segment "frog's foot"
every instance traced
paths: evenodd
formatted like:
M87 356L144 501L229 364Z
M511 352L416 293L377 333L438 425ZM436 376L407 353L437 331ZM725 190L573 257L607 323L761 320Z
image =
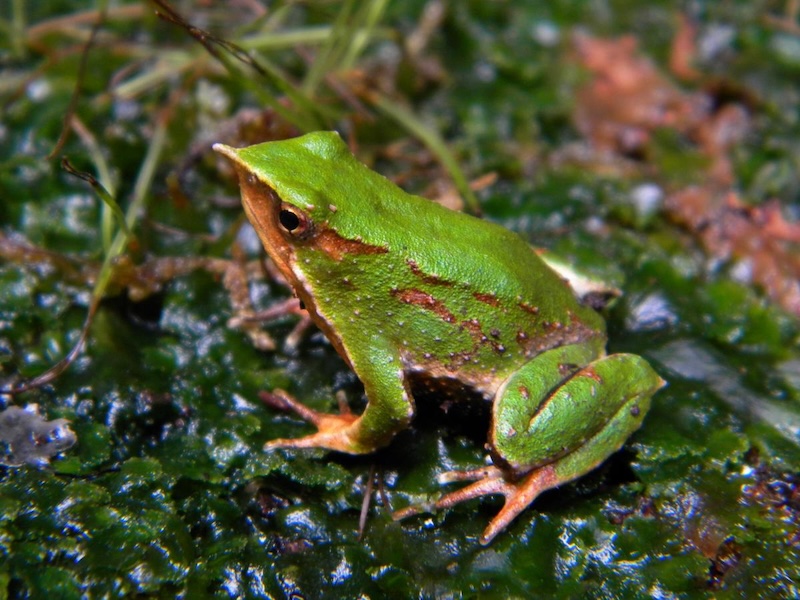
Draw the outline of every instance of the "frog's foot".
M489 466L484 468L466 471L450 471L442 473L437 477L438 483L443 484L466 481L470 481L494 479L501 477L500 472L496 467ZM435 508L440 508L440 503L448 497L460 493L457 492L441 499L435 504L428 503L411 505L393 512L392 519L396 521L427 512L431 512ZM460 502L460 500L456 500L447 506ZM483 494L476 494L470 497L476 497ZM487 494L502 492L485 492ZM469 499L465 497L463 500Z
M557 475L553 464L535 469L519 482L509 481L498 467L488 467L471 471L455 471L444 473L438 477L439 483L449 483L459 481L476 481L470 485L442 497L435 504L436 509L447 508L464 501L482 496L499 494L505 497L504 506L485 529L480 539L481 544L487 545L544 491L563 483Z
M343 395L337 395L340 411L338 415L319 412L309 408L284 391L277 389L272 392L261 391L258 396L267 404L276 409L294 412L304 420L314 425L318 429L317 433L295 439L276 439L269 442L264 446L265 451L277 448L324 448L349 453L360 453L359 446L352 441L353 423L359 418L350 412Z

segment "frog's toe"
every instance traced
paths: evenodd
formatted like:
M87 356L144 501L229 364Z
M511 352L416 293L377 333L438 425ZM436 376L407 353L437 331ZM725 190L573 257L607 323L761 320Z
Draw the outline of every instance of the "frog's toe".
M359 418L351 413L343 396L339 396L340 414L332 414L316 411L306 406L284 391L277 389L272 392L261 391L258 396L267 404L279 410L294 412L300 417L317 428L317 433L295 439L276 439L269 442L264 446L265 451L280 448L322 448L354 454L368 452L372 448L363 448L356 441L354 424Z
M453 470L440 473L437 477L438 484L446 484L467 481L475 481L483 479L502 477L502 472L497 467L491 466L481 468L472 470L462 471Z
M281 438L270 441L263 447L267 451L278 448L320 448L354 454L361 454L373 451L373 447L363 445L358 442L357 427L358 417L349 413L338 415L329 414L312 411L314 419L307 419L317 427L317 433L294 439Z
M436 502L435 508L447 508L464 501L482 496L499 494L505 497L504 506L485 529L480 540L482 545L487 545L544 491L558 485L560 482L552 465L548 465L535 470L518 482L513 482L506 479L500 470L495 467L466 472L454 472L442 474L448 476L455 475L448 481L459 481L476 479L481 471L485 472L486 476L461 489L446 495Z
M343 423L334 429L328 426L325 431L320 431L314 434L294 439L281 438L273 440L265 444L264 450L268 451L279 448L321 448L353 454L357 454L361 452L357 445L353 443L350 434L350 425ZM338 419L340 417L329 415L330 417Z
M336 394L339 405L340 415L333 415L313 410L297 400L286 392L280 389L276 389L271 392L263 391L259 392L259 398L266 404L277 410L295 413L304 420L316 426L321 431L334 430L352 424L357 418L350 411L343 393Z
M423 504L419 504L411 505L399 510L392 512L391 516L393 521L397 521L401 520L424 513L431 512L432 505L427 503Z
M512 486L502 479L502 472L495 467L488 467L466 471L449 471L442 473L437 476L438 483L443 484L467 481L476 481L476 482L457 491L447 494L431 505L428 503L410 506L393 512L392 519L396 521L437 509L449 507L472 498L499 493L505 493L505 486Z
M310 409L283 390L276 389L271 392L265 391L258 392L259 398L266 404L272 408L286 412L294 412L304 420L316 425L323 413Z

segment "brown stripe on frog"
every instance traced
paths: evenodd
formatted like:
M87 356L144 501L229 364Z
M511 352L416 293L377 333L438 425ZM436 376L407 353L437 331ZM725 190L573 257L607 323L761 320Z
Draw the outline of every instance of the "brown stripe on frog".
M519 301L518 305L522 310L531 314L536 315L539 313L539 307L535 306L523 301Z
M332 229L328 228L321 228L314 237L312 245L317 247L336 261L341 261L344 255L349 254L384 254L388 252L388 248L384 246L374 245L355 239L351 240L341 236Z
M497 307L501 304L498 299L494 294L490 294L477 292L473 292L473 297L478 301L489 305L493 307Z
M454 323L456 319L455 315L448 310L443 303L424 291L414 288L406 289L393 289L390 293L404 303L418 306L426 310L433 312L443 320L449 323Z
M590 378L602 385L604 379L597 372L594 367L590 365L581 371L580 375L586 377Z
M448 323L458 323L460 328L468 332L475 342L475 347L485 344L490 346L496 354L503 354L506 350L505 346L498 341L489 337L484 333L480 322L476 319L468 319L458 322L456 316L445 307L444 303L426 292L415 288L395 289L390 293L402 302L419 307L432 312ZM471 359L471 352L470 357L465 360Z
M408 259L406 261L413 275L419 278L422 282L433 285L440 285L449 287L453 286L453 282L442 278L436 275L424 273L417 263L414 260Z

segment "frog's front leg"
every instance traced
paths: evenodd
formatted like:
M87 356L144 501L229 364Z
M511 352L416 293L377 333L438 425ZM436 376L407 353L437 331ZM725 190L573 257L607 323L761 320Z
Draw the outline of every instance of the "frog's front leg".
M367 406L360 416L352 415L343 398L339 398L340 415L319 412L307 407L281 390L266 394L261 397L274 407L294 412L318 429L316 433L295 439L278 439L268 442L265 446L266 450L277 448L323 448L353 454L363 454L371 452L387 444L397 432L407 427L414 413L414 407L407 385L400 358L389 350L381 351L373 344L368 361L358 362L350 360L354 370L364 384Z
M445 473L439 480L446 483L468 479L476 482L441 498L435 505L440 508L448 507L465 500L483 495L502 494L505 498L504 507L485 530L480 542L487 544L542 492L572 480L593 469L621 447L627 438L639 427L650 404L650 398L664 383L644 359L634 355L618 354L592 360L592 347L578 344L555 349L542 353L506 380L498 392L493 409L493 420L489 444L495 466L467 473Z

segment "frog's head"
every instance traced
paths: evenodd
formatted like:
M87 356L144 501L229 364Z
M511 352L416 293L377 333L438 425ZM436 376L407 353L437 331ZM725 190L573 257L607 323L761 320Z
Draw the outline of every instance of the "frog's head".
M244 209L269 254L285 275L292 270L297 248L325 245L331 217L337 210L329 193L335 185L335 174L330 166L341 163L340 156L351 154L336 132L318 132L297 138L260 144L240 149L236 149L222 144L215 144L213 148L233 161L239 177Z
M336 132L316 132L292 139L269 142L239 149L216 143L214 149L232 160L239 176L242 200L245 211L269 255L295 288L303 287L302 259L317 260L321 253L337 261L345 254L386 252L385 248L369 244L363 239L364 221L359 215L379 215L378 199L386 194L380 192L393 185L357 161Z

